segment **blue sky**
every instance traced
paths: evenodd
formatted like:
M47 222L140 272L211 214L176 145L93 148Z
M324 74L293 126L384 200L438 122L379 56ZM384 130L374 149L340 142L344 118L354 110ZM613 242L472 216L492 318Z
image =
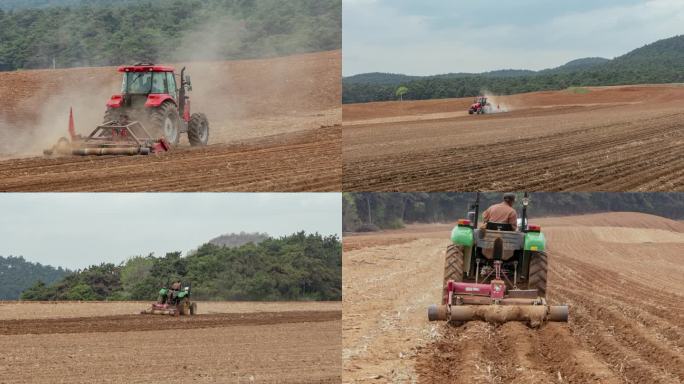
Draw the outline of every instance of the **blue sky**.
M33 194L16 194L0 194L0 256L23 256L30 261L71 268L80 268L103 262L118 263L132 256L153 252L160 256L169 251L189 251L218 235L234 232L266 232L273 236L287 235L302 229L310 233L335 234L341 237L341 195L337 193L193 193L189 194L167 193L100 194L96 193L63 194L59 193Z
M465 1L461 0L418 1L400 0L343 0L343 72L345 76L367 72L389 72L416 75L427 75L454 72L478 72L508 68L536 70L558 66L577 58L598 56L612 58L654 41L684 33L684 0L574 0L570 1L524 0Z

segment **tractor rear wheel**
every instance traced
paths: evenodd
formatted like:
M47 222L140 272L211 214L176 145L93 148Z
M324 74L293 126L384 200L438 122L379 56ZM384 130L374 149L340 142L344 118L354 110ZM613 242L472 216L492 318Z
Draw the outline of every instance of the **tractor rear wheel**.
M442 303L444 306L447 302L447 282L451 280L459 282L463 281L464 254L462 245L452 244L447 247L445 259Z
M196 113L192 115L188 124L188 133L187 133L189 141L192 146L203 146L207 145L209 137L209 123L207 118L205 114L201 113Z
M154 109L150 115L150 129L149 133L163 136L167 141L173 145L178 143L180 136L180 119L177 107L172 102L164 102L161 106Z
M546 297L547 275L547 256L545 252L532 252L529 268L528 289L537 289L539 297Z
M196 303L193 302L190 306L190 315L195 315L197 312L197 307Z

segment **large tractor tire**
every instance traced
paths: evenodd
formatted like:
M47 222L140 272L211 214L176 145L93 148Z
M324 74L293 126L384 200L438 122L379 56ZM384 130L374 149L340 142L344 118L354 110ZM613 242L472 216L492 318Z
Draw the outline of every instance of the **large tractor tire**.
M190 315L194 315L197 314L197 307L196 303L193 302L190 306Z
M121 115L119 110L112 108L107 108L105 112L103 124L112 121L119 121L120 119L120 115Z
M188 133L187 133L189 141L192 146L203 146L207 145L209 137L209 123L207 118L205 114L199 113L192 114L192 115L188 124Z
M528 289L537 289L539 297L546 297L547 275L547 256L545 252L532 252L529 266Z
M150 125L148 132L153 135L159 135L165 138L170 143L174 145L178 144L180 137L180 119L177 107L172 102L166 102L153 110L150 115Z
M451 280L459 282L463 281L464 255L463 246L454 244L452 244L447 247L445 259L442 303L444 306L447 302L447 282Z

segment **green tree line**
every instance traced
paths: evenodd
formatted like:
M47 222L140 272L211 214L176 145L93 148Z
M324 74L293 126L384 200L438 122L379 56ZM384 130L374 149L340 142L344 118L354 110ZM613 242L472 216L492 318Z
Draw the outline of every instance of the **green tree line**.
M563 90L571 87L637 84L676 83L684 82L684 34L653 43L611 60L592 58L575 60L560 67L536 72L530 71L502 70L479 74L467 74L461 73L422 77L409 77L401 75L376 73L372 74L363 74L343 79L343 103L356 103L397 100L396 91L401 85L409 89L401 96L405 100L417 100L468 97L479 95L485 90L497 94L504 95L536 91Z
M192 286L193 297L198 300L251 300L255 301L300 300L341 300L341 243L338 237L299 232L288 236L264 239L257 244L251 243L236 247L219 246L208 242L184 257L180 252L171 252L160 258L153 255L134 257L119 265L105 263L74 272L54 283L48 284L41 280L22 292L21 300L155 300L160 288L168 285L176 279Z
M453 222L458 219L466 217L469 205L475 200L475 193L377 193L361 192L359 193L343 193L343 230L347 232L399 228L408 223ZM580 214L617 211L627 211L647 213L679 220L684 219L684 196L680 193L612 193L608 192L546 193L531 193L529 213L530 217ZM502 200L502 193L482 193L480 197L481 212L489 206Z
M39 8L17 8L17 4L8 10L0 9L0 70L50 68L55 63L57 67L122 65L142 61L160 62L256 58L341 49L341 0L153 0L116 2L95 0L85 1L35 1L34 6L47 5Z
M60 267L56 268L48 265L44 265L27 261L21 256L17 257L11 256L6 257L0 256L0 300L15 300L19 298L21 292L33 285L35 281L40 280L48 283L52 283L66 276L70 271Z

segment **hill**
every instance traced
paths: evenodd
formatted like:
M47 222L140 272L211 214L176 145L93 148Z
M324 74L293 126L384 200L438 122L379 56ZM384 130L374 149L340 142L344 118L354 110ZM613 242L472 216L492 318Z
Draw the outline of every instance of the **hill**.
M406 223L419 223L452 222L464 217L475 197L475 193L343 193L343 231L361 231L388 228L400 228ZM611 193L607 192L581 193L539 193L531 193L530 217L573 215L606 212L641 212L660 216L675 220L684 219L684 196L680 193ZM501 200L502 193L481 193L480 213L489 206Z
M176 279L191 285L194 298L200 300L247 300L254 301L301 300L341 300L341 241L335 236L324 236L299 232L289 236L265 239L257 244L251 243L236 247L226 247L208 243L201 246L195 251L183 257L180 252L171 252L162 257L156 257L152 255L135 257L119 265L103 264L75 272L52 284L37 283L20 294L23 300L155 300L159 289Z
M339 0L301 0L284 2L275 0L241 1L207 0L156 0L115 2L98 0L53 0L20 2L10 0L11 11L0 11L0 70L51 68L54 64L59 68L82 66L107 66L144 61L161 62L180 62L271 57L339 49L341 45L341 5Z
M370 84L391 85L395 85L415 80L421 79L421 76L412 76L400 74L384 73L375 72L373 73L367 73L345 77L344 80L347 84Z
M5 257L0 256L0 300L14 300L19 299L20 293L31 286L40 281L50 284L66 276L70 271L64 269L27 261L22 257L15 257L11 256Z
M251 233L241 232L237 233L226 234L222 235L210 240L208 243L218 246L227 247L239 247L250 243L257 244L271 237L265 233Z
M565 73L577 71L585 70L599 66L606 63L610 62L610 59L603 58L599 57L591 57L587 58L576 59L571 61L561 66L555 68L543 70L537 73Z
M674 83L684 82L684 34L674 37L657 41L610 60L596 57L573 60L559 67L539 71L511 70L492 71L479 74L448 74L405 79L400 82L362 82L364 75L356 75L355 81L350 82L343 78L343 103L351 103L396 100L394 89L401 84L410 90L402 96L404 100L418 100L475 96L485 91L503 95L527 92L565 89L569 87L639 84ZM393 75L393 80L401 79L401 75Z

